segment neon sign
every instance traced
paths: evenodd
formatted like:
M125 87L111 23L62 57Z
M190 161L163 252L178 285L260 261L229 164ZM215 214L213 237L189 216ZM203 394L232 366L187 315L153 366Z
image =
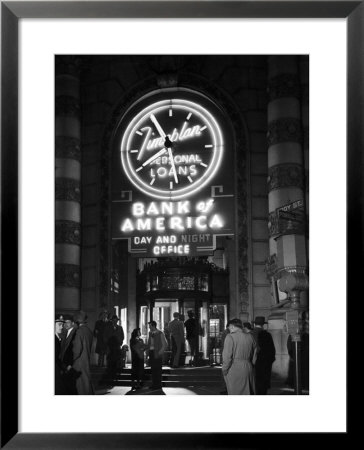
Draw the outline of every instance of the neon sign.
M216 105L202 95L180 88L176 96L165 91L146 96L129 109L121 123L126 125L120 128L117 152L113 156L113 186L112 239L128 239L130 253L135 256L210 255L216 247L216 237L225 235L234 236L234 190L232 138L231 134L222 131L223 113Z
M134 187L150 197L175 200L184 198L198 192L212 180L220 166L224 149L224 144L221 130L216 120L210 112L198 103L183 99L176 98L153 103L140 111L128 125L123 136L120 149L121 161L126 175Z

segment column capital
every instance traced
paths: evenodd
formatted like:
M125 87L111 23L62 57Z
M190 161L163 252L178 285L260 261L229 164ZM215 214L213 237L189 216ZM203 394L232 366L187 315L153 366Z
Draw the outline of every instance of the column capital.
M284 292L290 297L291 301L291 309L300 309L300 293L303 291L307 291L309 287L309 282L307 273L307 269L304 267L294 267L290 268L286 267L280 271L279 285L279 289Z

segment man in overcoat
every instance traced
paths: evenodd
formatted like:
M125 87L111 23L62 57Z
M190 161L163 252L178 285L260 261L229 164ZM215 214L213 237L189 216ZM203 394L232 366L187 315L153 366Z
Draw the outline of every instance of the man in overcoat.
M117 315L113 315L110 322L107 325L104 330L105 338L108 348L108 371L110 376L115 376L117 372L118 368L121 368L121 349L124 339L124 332L122 326L118 325L119 319Z
M152 384L149 389L162 389L162 364L164 352L167 348L168 344L163 332L157 329L157 325L155 321L148 322L150 331L148 339L148 345L149 359L151 368L152 380Z
M222 371L226 384L228 395L254 395L255 391L254 380L253 362L255 361L256 353L256 343L251 334L244 333L242 329L242 321L236 318L229 321L229 327L230 333L226 335L224 343Z
M77 373L76 383L77 395L93 395L94 393L93 387L91 382L90 365L90 359L93 336L92 332L87 325L87 316L82 310L74 316L74 320L78 327L73 342L73 361L72 368Z
M64 319L63 315L57 314L55 318L55 395L63 395L67 394L65 385L64 385L62 364L60 358L62 337L62 332L64 324Z
M171 337L172 343L172 358L171 365L175 368L179 367L179 363L183 345L184 343L184 323L179 319L180 315L177 311L173 315L174 319L169 323L168 329Z
M259 395L266 395L269 388L271 379L272 365L275 360L275 348L271 334L263 328L265 323L265 318L262 316L257 316L254 321L254 329L251 334L252 334L257 344L257 359L255 365L255 372L256 394Z
M76 384L76 374L72 368L73 362L73 343L76 333L77 327L75 323L72 315L65 314L64 317L65 322L64 325L64 330L65 332L64 337L61 343L61 349L60 358L62 363L63 371L64 372L63 377L67 392L67 394L72 395L77 395Z

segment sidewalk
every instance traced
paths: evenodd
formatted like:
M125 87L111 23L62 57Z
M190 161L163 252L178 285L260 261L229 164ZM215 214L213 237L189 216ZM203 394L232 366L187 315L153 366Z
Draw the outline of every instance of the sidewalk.
M221 395L221 386L220 384L205 386L201 385L197 386L179 387L164 387L158 390L153 390L149 389L150 382L146 380L145 385L142 389L134 391L131 390L131 386L123 386L117 385L117 380L114 385L112 384L107 384L100 375L96 376L94 371L93 376L93 382L96 395ZM295 395L294 390L285 385L282 380L273 379L271 383L271 387L268 392L268 395ZM308 391L303 391L301 395L308 395Z

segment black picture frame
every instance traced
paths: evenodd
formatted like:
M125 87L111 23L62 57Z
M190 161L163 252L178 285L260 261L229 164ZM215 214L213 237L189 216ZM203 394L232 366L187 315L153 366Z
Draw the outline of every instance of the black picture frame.
M282 435L249 433L242 437L240 433L197 433L193 434L147 433L136 434L126 433L18 433L18 328L17 324L18 308L18 82L18 21L22 18L202 18L347 18L348 48L347 70L348 76L347 153L347 173L348 177L347 204L347 243L349 251L347 261L347 284L351 292L355 292L363 272L363 180L362 176L363 114L364 45L363 41L364 7L362 1L218 1L178 1L95 1L91 2L63 1L1 1L1 389L1 448L12 449L44 448L48 449L147 448L165 449L172 444L174 448L258 448L264 441L279 442L280 449L285 444L295 446L296 437L289 434ZM350 429L348 425L348 432L335 437L336 443L340 437L348 438ZM351 257L360 252L359 263ZM310 436L299 438L301 444Z

